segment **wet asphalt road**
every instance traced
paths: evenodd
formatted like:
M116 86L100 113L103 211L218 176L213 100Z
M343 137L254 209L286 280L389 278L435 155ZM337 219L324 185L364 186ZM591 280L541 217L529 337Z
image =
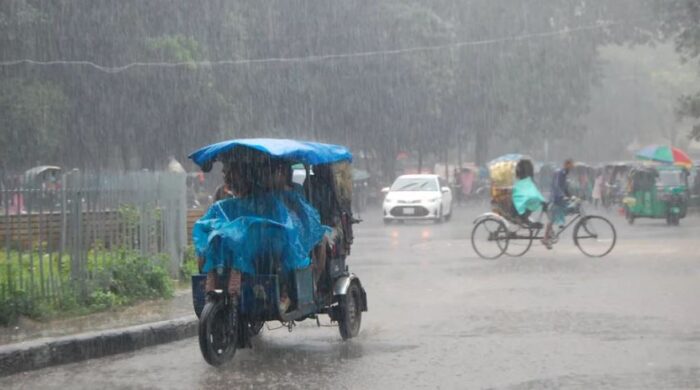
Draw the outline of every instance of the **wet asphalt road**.
M365 313L359 338L343 343L336 327L317 328L315 323L304 321L290 334L284 329L263 331L252 350L238 351L232 363L219 369L208 366L201 358L196 338L117 356L0 378L0 388L46 389L67 388L103 389L124 388L149 389L328 388L375 389L430 388L700 388L700 217L690 216L678 227L666 227L663 221L639 221L630 228L619 216L610 216L618 229L618 247L605 259L586 258L566 239L550 252L538 245L523 258L488 261L477 258L468 241L472 220L482 208L460 207L452 221L442 225L423 223L383 226L377 214L364 214L349 264L367 288L370 312Z

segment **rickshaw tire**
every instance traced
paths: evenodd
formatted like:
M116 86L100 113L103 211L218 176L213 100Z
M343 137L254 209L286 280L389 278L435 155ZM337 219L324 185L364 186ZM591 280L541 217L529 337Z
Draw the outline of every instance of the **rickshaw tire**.
M502 247L497 240L496 245L500 248L500 253L495 256L486 256L479 251L474 241L476 232L480 225L484 224L487 221L496 221L499 225L498 231L502 230L507 232L506 226L500 221L493 218L484 218L476 224L472 230L471 236L471 240L472 248L479 257L483 259L490 260L494 260L502 256L507 250L509 243L508 237L505 238L505 243Z
M508 245L504 253L509 257L521 257L525 255L531 248L533 244L534 240L535 233L532 229L528 229L529 233L528 243L525 247L525 249L518 253L509 253L508 250L509 249L513 247L511 244L511 239L508 240Z
M574 243L584 255L593 258L601 258L607 256L614 249L617 242L617 232L614 225L608 219L603 217L599 215L590 215L582 218L575 224L573 232L573 237ZM603 222L608 225L611 229L613 237L611 246L604 253L595 255L590 254L582 248L580 243L577 238L578 232L582 227L586 230L585 225L588 220L599 220Z
M340 334L343 340L346 340L358 336L361 325L362 312L360 298L360 289L356 283L352 283L349 287L346 294L340 297L339 301L340 315L338 319L338 322ZM351 317L351 312L348 310L349 304L354 312L354 316Z
M202 355L206 362L213 366L219 366L233 359L237 346L237 331L228 332L235 338L226 345L225 350L220 354L215 353L213 346L209 342L211 333L216 321L221 321L218 317L219 311L227 309L225 302L219 299L207 302L200 316L198 327L199 344Z

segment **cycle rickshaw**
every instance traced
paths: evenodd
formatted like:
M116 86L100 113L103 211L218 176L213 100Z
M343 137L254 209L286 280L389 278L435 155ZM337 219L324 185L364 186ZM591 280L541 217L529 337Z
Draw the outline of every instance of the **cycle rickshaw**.
M483 259L495 259L505 255L513 257L522 256L528 252L535 241L544 239L545 225L541 220L545 212L541 212L537 221L532 220L531 212L519 213L513 203L513 188L517 181L527 179L531 180L534 174L533 163L527 155L510 154L489 162L489 172L491 179L491 199L492 211L481 215L475 219L471 235L472 248ZM551 239L552 244L557 242L565 230L573 226L573 241L582 253L590 257L603 257L611 252L616 242L616 231L611 222L601 216L585 214L581 200L573 199L567 208L568 220L553 231ZM542 204L543 210L549 205Z

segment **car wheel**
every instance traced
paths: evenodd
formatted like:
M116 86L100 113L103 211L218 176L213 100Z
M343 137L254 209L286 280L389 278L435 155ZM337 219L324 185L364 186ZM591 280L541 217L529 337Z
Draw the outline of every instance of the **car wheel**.
M444 218L443 211L442 207L441 207L437 217L435 218L434 222L437 224L439 224L443 222Z

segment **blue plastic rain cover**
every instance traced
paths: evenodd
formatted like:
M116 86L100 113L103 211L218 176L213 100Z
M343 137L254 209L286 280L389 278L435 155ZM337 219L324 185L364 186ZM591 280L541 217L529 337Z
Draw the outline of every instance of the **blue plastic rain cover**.
M239 199L233 198L220 201L212 205L205 215L196 222L193 229L193 240L197 255L205 257L204 272L229 268L233 268L244 273L254 274L265 271L256 269L256 261L273 258L280 259L285 271L308 267L310 263L309 254L316 244L320 242L327 228L321 225L318 212L303 199L301 195L293 191L285 191L265 194Z
M518 214L522 215L527 211L535 212L541 210L542 204L545 200L545 199L538 189L532 178L529 177L524 179L519 180L514 184L512 193L513 203Z
M286 159L293 161L311 165L335 163L341 161L352 161L352 155L347 148L339 145L283 139L259 138L257 139L238 139L225 141L209 145L194 152L188 157L201 167L207 163L215 160L221 154L232 150L238 147L245 147L256 150L274 157Z

